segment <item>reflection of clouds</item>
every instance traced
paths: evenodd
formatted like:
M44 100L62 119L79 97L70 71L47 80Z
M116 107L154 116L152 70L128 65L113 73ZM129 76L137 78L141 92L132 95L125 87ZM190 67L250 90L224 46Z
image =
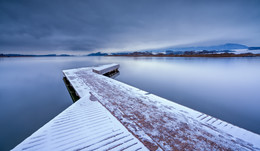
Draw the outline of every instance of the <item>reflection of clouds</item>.
M62 70L111 63L116 63L120 64L120 74L116 79L146 91L168 99L224 120L249 129L259 132L259 120L260 111L259 109L260 72L259 68L260 64L260 58L194 58L157 58L111 57L40 57L32 58L2 58L0 65L0 95L1 107L0 114L3 123L9 124L1 124L0 128L4 130L1 134L2 137L12 137L12 143L18 144L17 133L19 133L25 138L28 134L17 129L10 128L10 125L17 125L21 124L29 130L36 129L42 125L42 121L47 121L71 104L71 100L62 80ZM7 139L3 139L0 146L5 146L11 141ZM34 121L33 125L26 121ZM16 118L18 114L20 118ZM37 113L37 118L34 117Z
M125 58L119 62L121 66L120 70L121 74L117 79L144 90L158 95L198 110L218 117L225 120L236 121L236 124L241 125L247 125L243 122L249 118L252 119L248 125L248 126L255 130L254 123L260 120L255 116L260 114L259 109L259 101L260 95L258 92L260 88L260 70L258 69L260 65L259 58L152 58L154 59L120 57L119 59ZM239 117L235 117L231 115L239 115ZM224 115L230 115L230 116L222 116Z

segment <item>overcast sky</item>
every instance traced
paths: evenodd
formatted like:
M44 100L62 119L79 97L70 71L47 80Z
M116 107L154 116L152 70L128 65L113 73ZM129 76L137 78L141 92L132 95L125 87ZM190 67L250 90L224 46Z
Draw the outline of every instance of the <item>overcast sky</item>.
M175 0L69 0L8 0L4 1L0 0L0 53L55 53L59 52L70 53L86 53L99 51L106 52L133 51L140 50L165 48L169 47L182 46L214 45L226 43L238 43L253 46L260 46L260 0Z

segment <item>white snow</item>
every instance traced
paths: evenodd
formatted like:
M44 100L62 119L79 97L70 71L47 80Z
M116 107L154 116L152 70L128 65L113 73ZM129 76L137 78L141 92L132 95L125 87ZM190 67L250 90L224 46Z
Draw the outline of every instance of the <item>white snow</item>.
M57 146L58 142L66 142L65 146L60 146L61 149L66 149L66 147L86 146L85 142L95 142L98 138L103 139L106 132L110 130L116 135L113 139L114 141L118 139L122 140L123 144L112 149L117 150L122 149L129 144L135 144L127 137L139 140L136 144L144 149L155 150L248 150L260 150L260 137L259 135L233 125L221 120L178 104L155 95L146 92L126 84L93 72L92 68L83 68L67 70L62 71L81 98L81 99L36 132L22 143L16 147L21 150L22 144L28 144L34 138L39 139L41 135L44 141L34 147L41 148L48 144ZM87 131L90 123L83 121L92 119L92 115L95 120L90 122L98 121L105 123L98 124L91 130ZM103 150L109 149L109 145L102 147L102 144L108 144L104 142L99 145L90 146L92 150L98 147ZM118 127L124 131L124 135L116 136ZM105 127L105 124L110 118L115 125L111 124ZM85 133L92 134L85 138ZM56 125L56 130L52 126L54 122ZM105 70L105 66L97 68ZM64 134L60 132L67 130L67 133ZM103 110L97 113L96 109ZM67 123L62 125L64 119ZM74 125L80 127L74 129ZM52 139L57 140L55 144ZM52 136L51 140L48 136ZM146 147L142 146L142 142ZM111 67L111 64L106 67ZM74 141L78 142L75 145ZM132 150L132 148L127 149Z
M249 53L256 54L260 54L260 50L255 50L241 49L235 49L234 52L231 52L236 54Z
M143 142L147 141L153 145L154 145L165 150L181 149L184 145L186 148L209 149L225 149L240 150L244 148L243 150L260 150L260 139L259 135L233 125L205 114L199 112L157 96L146 92L139 89L109 78L92 72L91 68L82 68L77 70L70 70L64 71L64 74L68 73L74 77L71 85L77 85L82 84L79 90L83 89L82 93L92 92L109 111L129 130Z
M95 67L91 68L93 69L93 72L95 72L99 74L103 74L114 70L119 68L119 64L106 64L108 65L97 66L99 67Z
M104 150L116 148L120 149L127 148L137 149L148 150L145 146L124 127L114 116L97 101L90 101L91 96L88 92L84 97L79 100L57 116L13 149L14 151L23 150L36 150L49 151L53 150L57 151L70 150Z

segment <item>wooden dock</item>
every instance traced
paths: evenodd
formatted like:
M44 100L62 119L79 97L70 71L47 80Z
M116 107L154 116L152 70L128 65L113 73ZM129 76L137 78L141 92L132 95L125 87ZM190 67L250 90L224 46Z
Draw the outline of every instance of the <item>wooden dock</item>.
M64 75L74 89L80 99L17 146L12 150L260 150L260 136L256 134L200 112L194 110L157 96L115 80L105 76L109 73L112 74L119 69L119 65L115 64L104 65L104 66L73 69L63 71Z

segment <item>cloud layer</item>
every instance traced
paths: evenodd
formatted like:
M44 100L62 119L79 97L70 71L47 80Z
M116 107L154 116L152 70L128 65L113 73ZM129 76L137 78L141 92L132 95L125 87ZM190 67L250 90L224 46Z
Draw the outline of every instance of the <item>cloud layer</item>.
M16 51L27 52L62 51L74 52L97 51L130 51L150 49L156 49L176 46L221 44L219 43L234 42L250 45L260 45L260 0L218 0L214 1L202 0L197 1L189 0L164 1L154 0L72 0L55 0L51 1L35 0L21 0L13 1L7 0L5 1L0 1L0 52L9 52Z

